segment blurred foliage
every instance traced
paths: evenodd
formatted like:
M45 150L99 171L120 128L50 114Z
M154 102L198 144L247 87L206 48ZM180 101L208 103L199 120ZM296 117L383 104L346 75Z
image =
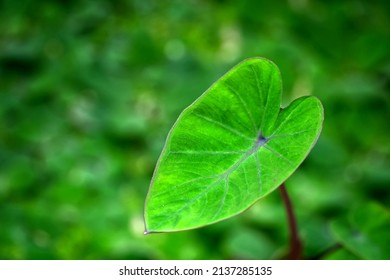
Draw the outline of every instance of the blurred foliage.
M365 259L390 259L390 244L388 241L390 230L390 213L376 204L367 204L353 212L349 219L342 219L334 221L332 225L336 237L348 250Z
M168 234L143 235L143 205L151 176L168 131L181 111L200 95L214 81L238 62L248 57L261 56L272 60L280 67L284 83L284 104L301 95L314 94L322 100L325 108L325 120L323 132L316 146L304 163L287 182L298 217L300 233L304 241L306 258L346 259L365 258L389 258L390 152L389 122L390 118L390 4L386 1L320 1L298 0L281 1L219 0L160 1L144 0L93 1L3 0L0 4L0 259L259 259L283 258L289 248L285 212L277 191L237 217L197 230Z

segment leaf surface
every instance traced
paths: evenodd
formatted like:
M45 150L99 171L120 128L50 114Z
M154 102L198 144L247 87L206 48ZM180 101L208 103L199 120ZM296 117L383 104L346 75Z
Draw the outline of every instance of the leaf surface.
M280 109L281 93L281 75L275 64L268 60L260 58L253 58L244 61L231 70L216 82L190 106L183 111L170 131L156 167L145 203L145 220L146 232L164 232L184 230L199 227L225 219L243 211L254 203L274 190L289 177L302 162L314 145L321 131L323 118L323 109L319 100L312 96L298 98L284 109Z

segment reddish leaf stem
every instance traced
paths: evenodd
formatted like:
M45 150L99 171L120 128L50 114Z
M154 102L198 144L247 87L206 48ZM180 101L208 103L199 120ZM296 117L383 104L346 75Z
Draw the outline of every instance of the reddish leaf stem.
M298 234L297 224L295 216L293 210L292 204L285 187L284 182L279 188L281 196L285 206L287 215L288 222L290 233L290 250L289 259L296 260L301 259L302 257L302 248L301 241Z

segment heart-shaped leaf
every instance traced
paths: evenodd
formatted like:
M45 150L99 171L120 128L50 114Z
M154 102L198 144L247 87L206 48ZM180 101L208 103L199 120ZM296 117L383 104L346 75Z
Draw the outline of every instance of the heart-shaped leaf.
M281 93L281 79L279 70L271 61L261 58L253 58L244 61L231 70L216 82L190 106L183 111L170 131L155 170L145 205L145 218L146 232L167 232L194 228L220 221L243 211L254 203L274 190L292 174L308 154L319 136L322 127L323 109L319 100L314 97L302 97L297 99L284 109L280 109Z

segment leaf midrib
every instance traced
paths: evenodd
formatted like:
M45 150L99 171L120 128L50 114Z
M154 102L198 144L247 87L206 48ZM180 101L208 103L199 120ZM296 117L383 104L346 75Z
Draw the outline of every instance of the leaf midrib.
M245 161L251 156L257 152L260 148L266 145L266 143L262 144L258 144L256 139L255 143L250 150L245 153L240 159L231 166L224 172L220 174L214 176L210 176L200 177L181 184L182 185L192 182L204 179L219 178L213 182L204 190L193 198L181 208L176 211L171 216L170 214L169 218L176 217L183 211L198 200L201 197L208 193L211 188L223 180L226 180L227 180L232 173ZM213 218L218 215L224 204L224 200L227 194L228 185L226 181L225 185L225 189L223 199L221 200L221 204L217 211L214 215ZM157 225L158 228L163 222ZM257 165L257 169L261 168Z

